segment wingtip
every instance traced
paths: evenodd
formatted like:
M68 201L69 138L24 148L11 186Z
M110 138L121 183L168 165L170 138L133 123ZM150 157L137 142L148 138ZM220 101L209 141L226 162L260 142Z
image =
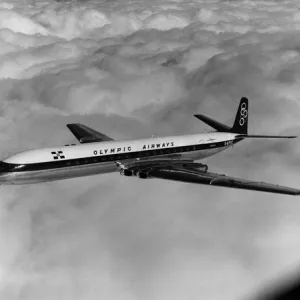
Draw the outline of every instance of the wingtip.
M80 123L70 123L66 124L67 127L75 125L80 125Z

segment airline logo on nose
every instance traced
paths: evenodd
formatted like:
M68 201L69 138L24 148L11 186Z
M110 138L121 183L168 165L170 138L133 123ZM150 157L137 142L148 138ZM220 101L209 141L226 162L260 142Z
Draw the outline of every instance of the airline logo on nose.
M56 160L61 159L65 159L65 157L63 151L54 151L50 153L52 154L54 159Z

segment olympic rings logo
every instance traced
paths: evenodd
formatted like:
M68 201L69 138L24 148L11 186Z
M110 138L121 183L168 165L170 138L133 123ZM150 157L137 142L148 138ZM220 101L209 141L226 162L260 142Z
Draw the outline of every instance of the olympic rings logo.
M247 119L248 114L247 105L246 103L242 103L240 113L239 125L242 126L244 125Z

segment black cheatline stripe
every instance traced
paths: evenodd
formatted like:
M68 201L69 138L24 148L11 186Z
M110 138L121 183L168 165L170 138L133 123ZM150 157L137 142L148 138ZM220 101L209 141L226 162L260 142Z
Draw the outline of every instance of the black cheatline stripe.
M185 152L190 152L202 150L213 149L222 147L227 146L226 142L232 142L231 146L232 145L242 140L242 139L233 140L213 143L192 145L186 146L182 146L167 148L162 148L140 151L115 154L102 155L98 156L73 159L59 159L54 158L54 161L38 163L26 164L22 165L16 164L8 164L8 171L18 172L42 170L59 168L80 165L87 165L112 161L130 159L141 157L148 157L160 155L165 155L178 153Z

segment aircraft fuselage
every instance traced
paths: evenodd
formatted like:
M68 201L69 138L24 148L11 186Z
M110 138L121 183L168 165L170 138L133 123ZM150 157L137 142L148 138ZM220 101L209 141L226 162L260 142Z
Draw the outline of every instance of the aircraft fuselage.
M205 133L176 136L161 137L133 140L101 142L83 144L72 146L46 148L24 151L11 156L0 162L0 184L23 184L34 183L79 177L119 171L117 162L132 160L134 161L152 159L200 160L223 150L242 140L241 138L236 138L237 134L233 133L212 132L210 133Z

